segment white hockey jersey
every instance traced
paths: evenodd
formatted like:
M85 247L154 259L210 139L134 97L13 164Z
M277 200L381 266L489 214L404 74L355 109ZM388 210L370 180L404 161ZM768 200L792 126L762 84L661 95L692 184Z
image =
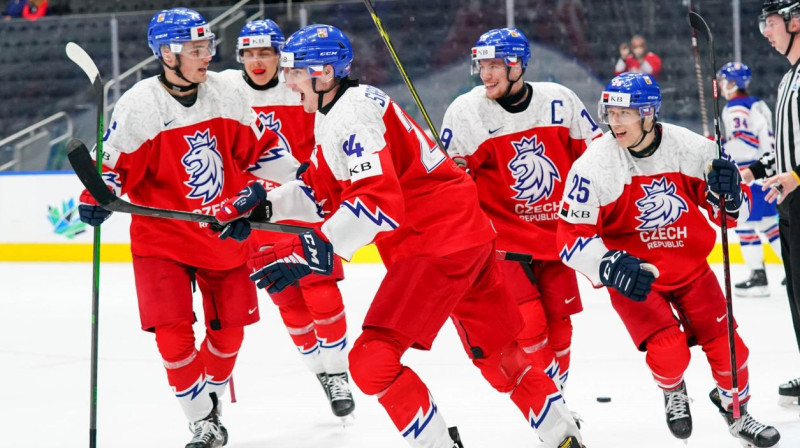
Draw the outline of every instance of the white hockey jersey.
M722 120L725 131L725 142L723 148L725 153L730 156L739 167L746 167L768 153L774 151L775 144L771 112L765 102L755 97L749 96L740 96L729 100L722 112Z

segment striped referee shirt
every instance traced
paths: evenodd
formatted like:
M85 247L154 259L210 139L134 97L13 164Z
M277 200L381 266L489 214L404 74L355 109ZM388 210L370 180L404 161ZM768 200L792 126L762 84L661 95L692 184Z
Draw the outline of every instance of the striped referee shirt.
M778 93L775 110L775 151L765 153L759 160L749 166L755 178L759 179L794 170L799 174L798 162L800 162L800 91L800 60L784 76L778 88Z

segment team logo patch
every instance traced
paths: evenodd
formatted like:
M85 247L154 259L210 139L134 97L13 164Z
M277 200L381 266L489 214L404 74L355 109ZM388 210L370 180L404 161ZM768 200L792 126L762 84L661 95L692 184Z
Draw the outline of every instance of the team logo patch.
M205 205L217 198L222 190L224 178L222 157L217 148L217 138L211 136L208 129L204 132L196 131L193 136L184 136L189 146L189 150L183 157L181 161L190 179L183 183L192 189L186 197L193 199L201 199Z
M167 13L160 13L157 17L157 22L163 22L165 19L165 14Z
M676 222L684 212L688 211L687 205L683 198L676 194L676 186L665 177L658 180L653 180L650 185L642 185L645 195L642 199L637 200L636 204L640 211L640 215L636 219L642 222L636 229L642 231L653 230L664 227Z
M560 176L555 165L545 154L545 148L543 144L538 142L535 135L529 139L524 137L521 141L511 143L518 154L508 163L508 167L515 181L511 188L518 193L512 198L531 204L548 197L552 194L556 180L560 180Z
M325 28L317 28L317 36L321 38L327 38L328 36L328 30Z

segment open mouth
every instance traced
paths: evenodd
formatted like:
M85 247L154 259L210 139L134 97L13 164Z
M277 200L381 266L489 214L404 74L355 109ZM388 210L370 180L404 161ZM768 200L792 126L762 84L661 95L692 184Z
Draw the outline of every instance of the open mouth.
M261 75L265 73L267 71L263 68L256 68L252 70L254 74L259 75Z

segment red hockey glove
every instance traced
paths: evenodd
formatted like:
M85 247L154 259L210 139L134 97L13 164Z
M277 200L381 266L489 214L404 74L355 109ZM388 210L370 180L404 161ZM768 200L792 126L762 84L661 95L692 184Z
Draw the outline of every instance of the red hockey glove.
M271 215L269 208L270 204L266 198L267 192L259 182L253 182L242 190L235 196L227 199L222 202L220 209L214 216L224 225L220 229L214 226L210 227L214 231L219 230L219 238L224 239L229 237L237 241L243 241L249 236L251 229L247 218L264 221L268 221Z
M277 242L272 246L265 246L248 260L248 266L255 271L249 278L256 283L258 288L266 288L269 293L279 292L297 281L301 278L314 272L325 275L330 275L333 267L333 257L334 253L332 245L322 233L315 229Z
M79 198L79 216L81 221L94 227L97 227L109 218L112 212L101 207L90 193L85 188ZM114 191L112 187L108 186L109 190Z

